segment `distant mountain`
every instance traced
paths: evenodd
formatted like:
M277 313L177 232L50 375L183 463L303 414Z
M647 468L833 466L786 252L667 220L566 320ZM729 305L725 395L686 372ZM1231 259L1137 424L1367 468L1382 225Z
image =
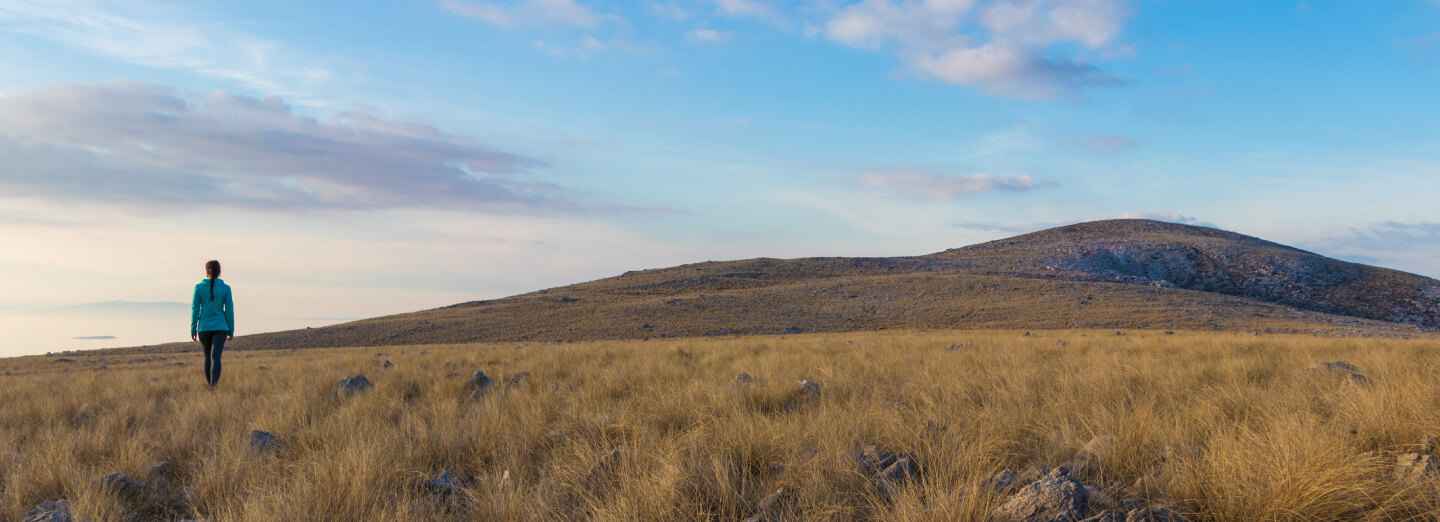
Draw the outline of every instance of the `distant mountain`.
M37 312L38 315L89 317L100 317L126 319L177 319L189 321L190 304L179 302L132 302L119 300L70 306L50 309Z
M614 277L514 296L316 328L244 336L233 341L235 348L293 348L503 341L566 341L897 329L1060 328L1245 330L1283 332L1342 332L1387 335L1418 333L1440 328L1440 281L1402 272L1336 260L1264 240L1215 229L1145 220L1110 220L1072 225L923 256L879 258L758 259L702 263L627 273Z

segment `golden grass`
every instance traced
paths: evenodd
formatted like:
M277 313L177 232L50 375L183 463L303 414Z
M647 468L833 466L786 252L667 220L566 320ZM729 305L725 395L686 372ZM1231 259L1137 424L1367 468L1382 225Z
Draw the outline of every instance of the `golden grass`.
M1008 497L981 487L998 470L1061 465L1095 435L1114 435L1117 448L1077 476L1118 498L1174 507L1198 521L1359 520L1433 520L1440 516L1440 490L1397 482L1391 474L1396 454L1417 451L1426 435L1440 435L1440 342L1209 333L1075 330L1038 332L919 331L584 343L423 346L353 349L227 353L221 385L206 392L197 354L168 355L169 360L134 364L92 355L67 364L41 357L0 360L0 430L0 520L19 520L40 501L68 498L77 514L96 521L189 515L215 520L736 520L752 515L759 500L784 487L777 509L793 520L980 520ZM117 470L146 481L150 464L169 460L176 474L165 491L192 488L191 514L134 506L124 511L95 484L98 477ZM921 476L888 498L856 464L855 455L867 445L914 454L923 467ZM458 500L437 500L411 483L451 469L464 483ZM1306 370L1311 360L1339 360L1358 365L1370 380L1364 388L1346 384L1340 377ZM376 389L343 401L330 398L335 380L357 372L369 376ZM286 444L275 456L251 451L246 442L252 428L276 433ZM478 368L498 381L483 400L468 400L467 377ZM820 397L804 397L793 390L799 378L824 383ZM727 385L739 371L764 379L752 387ZM505 393L506 379L522 371L532 379Z

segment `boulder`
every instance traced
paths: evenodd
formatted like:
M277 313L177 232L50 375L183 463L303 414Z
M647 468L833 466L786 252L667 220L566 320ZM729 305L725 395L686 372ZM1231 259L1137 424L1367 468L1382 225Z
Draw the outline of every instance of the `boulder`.
M802 395L817 396L821 395L821 385L817 382L806 380L801 380L796 382L796 391Z
M386 369L390 369L394 367L393 363L387 359L380 364L381 368Z
M493 380L491 379L482 371L476 371L469 380L469 383L472 388L471 399L480 399L494 384Z
M335 393L337 397L341 396L348 397L368 391L374 387L372 383L362 374L339 379L335 386Z
M517 388L530 382L531 376L529 372L524 372L511 376L506 385L505 390L506 394L513 388Z
M1347 362L1343 361L1326 362L1317 360L1312 362L1310 366L1311 370L1326 370L1347 373L1359 373L1362 371L1359 368Z
M895 457L894 462L876 475L875 480L877 488L888 497L893 499L899 492L899 488L905 485L909 480L918 476L920 472L920 467L913 457L907 453L900 453Z
M76 519L71 512L71 506L67 500L62 499L55 501L45 501L30 510L23 522L74 522Z
M957 343L950 346L950 350L961 350L969 347L974 343L970 342L965 342L961 343Z
M450 497L456 494L460 487L459 483L455 478L452 472L448 470L444 470L436 479L417 478L416 483L416 487L422 491L441 497Z
M1067 468L1058 467L1044 478L1024 487L1016 494L992 513L993 522L1072 522L1080 520L1088 513L1087 492L1083 484L1071 477Z
M115 472L103 476L98 479L98 483L102 491L121 501L131 502L143 499L143 483L127 474Z
M1435 460L1429 455L1417 453L1407 453L1398 456L1394 471L1394 476L1396 480L1407 486L1420 484L1430 480L1434 480L1437 476L1437 466Z
M758 379L744 372L741 372L734 377L730 383L730 387L738 387L757 383Z
M271 433L259 430L254 430L250 433L249 442L250 448L261 453L271 453L278 452L284 445L282 440Z

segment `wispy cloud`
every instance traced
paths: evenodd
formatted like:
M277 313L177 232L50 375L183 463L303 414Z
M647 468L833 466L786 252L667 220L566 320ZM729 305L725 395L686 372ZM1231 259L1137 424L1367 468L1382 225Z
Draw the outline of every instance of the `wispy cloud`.
M395 120L364 112L347 112L325 121L296 114L281 98L244 96L218 91L201 97L189 96L167 86L132 81L87 85L57 84L23 96L0 98L0 185L7 195L62 201L96 201L135 205L150 209L216 205L296 211L319 209L377 209L403 207L429 207L495 213L584 212L602 207L578 203L568 191L529 175L544 162L488 146L463 135L447 133L428 123Z
M533 27L551 25L586 28L597 26L604 21L605 17L572 0L523 0L508 3L479 1L439 0L442 9L454 14L487 22L504 27Z
M733 33L729 31L722 31L709 28L706 24L702 24L689 31L686 32L686 38L693 42L714 43L722 43L730 39Z
M996 191L1006 191L1017 192L1027 191L1056 183L1048 180L1037 181L1028 175L1018 175L1014 176L981 174L961 175L917 171L902 164L893 169L867 173L857 177L857 182L863 186L889 189L906 196L929 199L955 199L968 194Z
M1140 143L1127 137L1115 135L1108 135L1104 136L1094 136L1082 137L1077 140L1080 145L1105 153L1112 154L1130 148L1137 147Z
M1065 48L1076 47L1106 56L1127 54L1128 48L1115 42L1132 9L1126 0L919 0L864 0L839 10L826 24L824 32L828 38L855 47L879 50L891 45L907 66L920 74L958 85L974 86L987 94L1034 99L1045 99L1077 95L1084 88L1121 85L1125 79L1076 57L1063 56Z
M1393 221L1387 221L1363 228L1351 228L1348 235L1335 238L1334 242L1338 245L1366 250L1395 252L1412 250L1417 247L1440 247L1440 223L1404 223Z
M712 0L716 7L717 13L730 17L743 17L754 18L764 21L781 28L789 27L790 23L789 18L778 9L765 2L754 0Z
M0 1L0 29L36 36L130 63L156 68L188 71L214 78L229 80L260 91L294 95L331 79L335 74L329 69L294 65L285 57L294 54L274 42L239 31L227 24L189 17L173 6L158 6L144 0L117 2L102 0L63 0L48 2Z

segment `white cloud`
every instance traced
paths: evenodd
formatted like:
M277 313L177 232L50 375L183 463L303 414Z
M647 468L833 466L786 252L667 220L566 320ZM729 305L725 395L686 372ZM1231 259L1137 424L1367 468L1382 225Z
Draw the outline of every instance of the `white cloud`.
M672 20L684 20L689 18L691 14L679 5L674 3L669 3L651 2L651 12L659 17Z
M278 96L252 97L217 91L199 98L182 94L172 87L130 81L91 85L57 84L27 95L0 99L0 185L7 196L59 201L109 202L144 209L193 207L200 204L293 211L425 207L496 213L587 212L601 207L578 203L562 188L533 178L528 171L544 164L538 160L495 149L463 135L447 133L427 123L395 120L364 112L351 111L325 121L298 115Z
M919 74L955 84L974 86L989 94L1023 98L1044 99L1076 94L1083 88L1124 83L1115 75L1077 58L1061 56L1059 47L1072 46L1107 55L1125 55L1128 48L1114 43L1132 9L1125 0L996 0L984 3L971 0L864 0L841 9L826 23L826 37L857 48L882 49L892 45L907 66Z
M260 91L293 95L329 80L334 72L321 68L293 65L285 58L293 54L275 43L236 30L228 25L187 16L174 6L158 6L144 0L117 2L102 0L61 0L49 2L0 1L0 29L37 36L134 64L157 68L189 71L213 78L229 80Z
M1037 181L1028 175L1018 175L1014 176L981 174L961 175L916 171L902 164L895 169L867 173L857 177L857 182L864 186L890 189L907 196L931 199L955 199L968 194L995 191L1027 191L1048 185L1055 185L1049 180Z
M549 25L559 25L573 27L593 27L603 22L605 18L573 0L523 0L512 3L484 2L469 2L458 0L440 0L439 5L445 10L457 15L480 20L504 27L529 27Z
M694 42L722 43L729 40L732 37L733 33L729 31L723 31L712 29L702 24L691 30L686 32L686 38Z
M610 45L588 34L573 46L550 43L544 40L535 40L534 45L538 48L552 55L563 57L573 56L587 60L592 52L603 51L609 49Z
M779 27L785 27L789 25L789 19L771 6L755 0L712 0L716 5L717 12L730 17L747 17L759 19Z

